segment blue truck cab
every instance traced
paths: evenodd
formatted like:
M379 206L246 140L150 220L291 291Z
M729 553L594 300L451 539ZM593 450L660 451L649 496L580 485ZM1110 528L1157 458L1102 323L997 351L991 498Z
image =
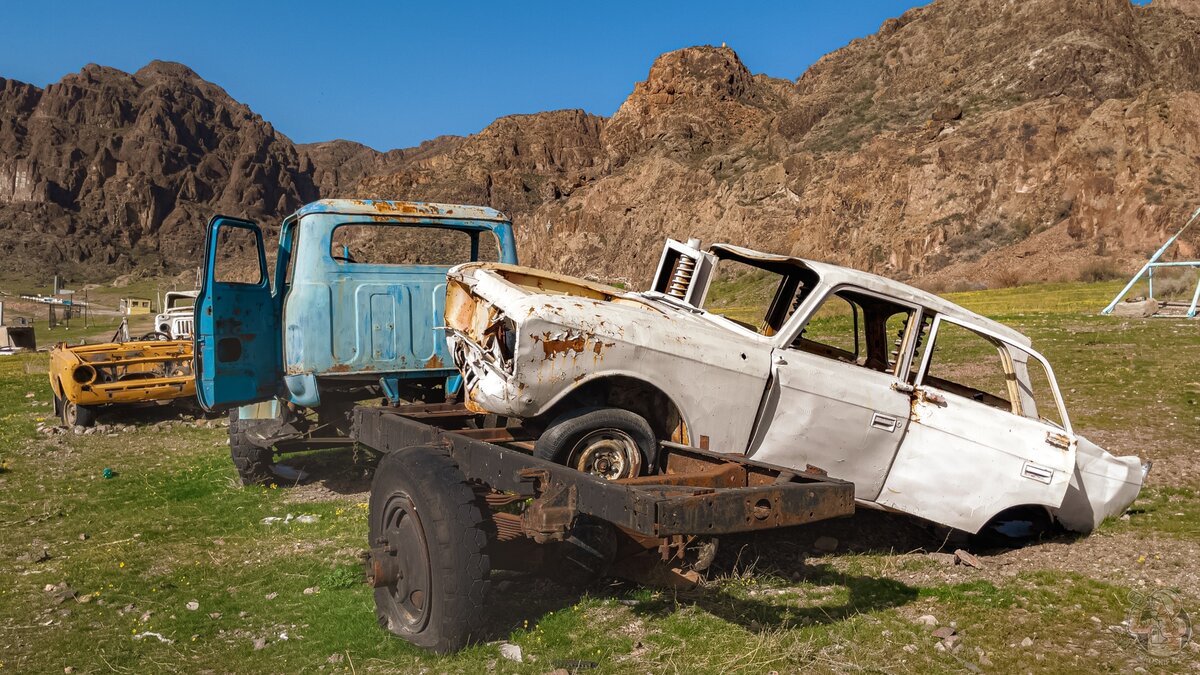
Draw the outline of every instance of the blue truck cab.
M337 442L328 430L343 430L349 409L358 401L380 397L392 402L437 399L456 392L460 382L443 336L446 271L455 264L479 260L518 262L511 222L504 214L488 207L395 201L332 199L308 203L283 221L271 273L261 229L251 221L216 215L208 224L200 294L195 305L195 369L199 403L209 411L231 409L230 441L244 481L267 479L273 451L297 450ZM251 475L241 469L248 462L253 465Z

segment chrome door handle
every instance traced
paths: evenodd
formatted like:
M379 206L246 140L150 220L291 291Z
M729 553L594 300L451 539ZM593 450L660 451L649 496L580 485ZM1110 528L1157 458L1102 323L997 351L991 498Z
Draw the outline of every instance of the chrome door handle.
M895 417L879 413L874 413L871 422L872 427L891 433L895 431L899 424L899 420Z

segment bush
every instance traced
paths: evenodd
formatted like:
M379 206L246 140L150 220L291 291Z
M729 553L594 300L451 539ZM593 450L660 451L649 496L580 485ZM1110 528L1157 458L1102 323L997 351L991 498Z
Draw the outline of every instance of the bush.
M1080 269L1077 277L1079 281L1088 282L1095 282L1122 279L1126 278L1126 274L1111 259L1104 259L1091 262Z

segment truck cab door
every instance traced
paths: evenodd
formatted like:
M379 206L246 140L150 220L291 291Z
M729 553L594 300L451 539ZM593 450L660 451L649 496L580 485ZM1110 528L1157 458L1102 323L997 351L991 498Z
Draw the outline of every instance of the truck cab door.
M261 230L253 222L222 216L216 216L208 223L201 290L195 304L194 370L197 381L197 397L202 407L212 411L269 399L275 396L281 376L281 322L269 279Z

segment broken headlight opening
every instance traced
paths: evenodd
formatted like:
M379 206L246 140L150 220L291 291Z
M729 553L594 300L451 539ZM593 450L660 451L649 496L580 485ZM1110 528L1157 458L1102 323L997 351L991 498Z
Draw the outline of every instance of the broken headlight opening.
M484 332L483 337L482 351L488 354L500 368L504 372L509 374L513 373L513 360L516 348L516 341L517 337L515 324L510 318L503 316L493 321Z

